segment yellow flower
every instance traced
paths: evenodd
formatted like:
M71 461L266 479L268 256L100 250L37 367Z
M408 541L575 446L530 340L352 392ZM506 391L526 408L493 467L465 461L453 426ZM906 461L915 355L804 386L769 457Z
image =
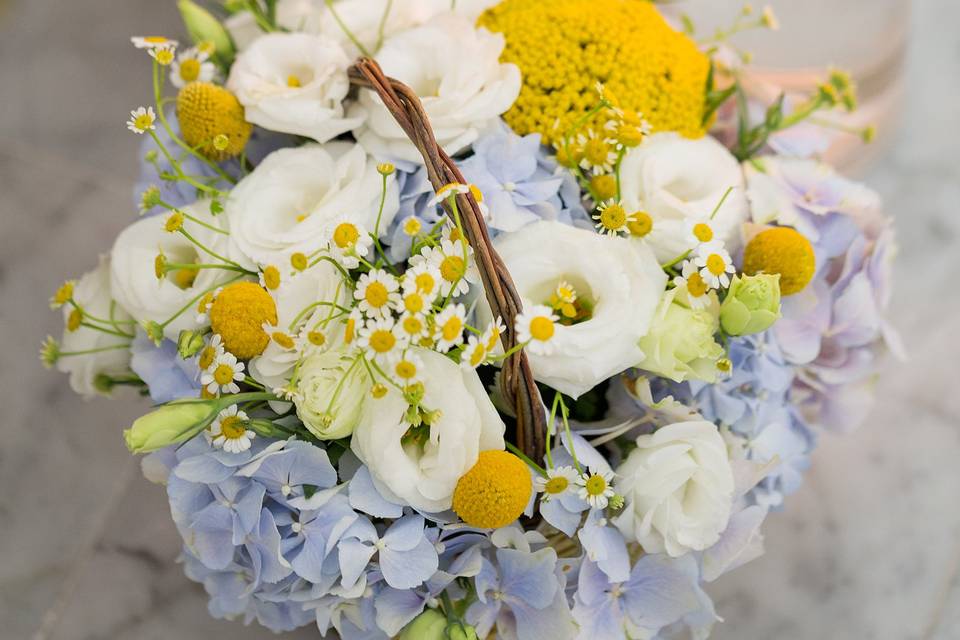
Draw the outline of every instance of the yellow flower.
M243 150L252 132L252 125L246 121L244 109L235 96L224 88L205 82L192 82L181 89L177 98L177 115L184 139L191 147L198 147L203 154L214 160L223 160L239 155ZM228 142L225 148L219 150L214 144L214 139L221 135L226 137Z
M270 341L270 336L261 328L265 322L275 326L277 322L277 309L273 298L255 282L238 282L225 287L214 299L209 313L212 331L221 336L225 349L241 359L247 359L262 353Z
M748 275L754 275L759 273L780 274L780 291L783 296L792 295L804 289L813 277L816 267L814 250L808 239L794 229L787 227L774 227L759 233L748 243L744 253L743 272Z
M604 95L609 102L615 94L616 106L625 111L642 112L656 131L677 131L686 136L697 137L705 133L702 124L709 60L689 37L672 29L650 1L636 0L504 0L484 13L479 20L479 25L504 35L507 43L501 61L514 63L521 69L523 84L519 99L503 117L517 133L541 132L547 144L557 144L578 118L595 106L598 101L596 85L602 80ZM624 130L624 134L632 144L637 132Z
M472 526L483 528L497 528L505 526L517 519L523 513L532 491L532 483L529 471L523 461L513 454L498 450L481 451L475 465L458 481L453 498L453 509L464 522Z

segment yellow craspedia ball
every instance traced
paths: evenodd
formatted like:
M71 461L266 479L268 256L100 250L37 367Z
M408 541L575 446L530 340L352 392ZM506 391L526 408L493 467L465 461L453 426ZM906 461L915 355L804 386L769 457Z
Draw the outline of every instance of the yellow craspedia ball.
M466 524L481 528L498 528L510 524L522 514L529 500L532 490L530 474L524 462L509 452L498 450L481 451L475 465L458 481L453 498L453 509Z
M224 288L214 299L209 312L209 316L213 332L220 335L225 349L240 359L249 359L262 353L268 345L270 338L261 326L265 323L277 324L277 311L275 301L264 289L254 282L237 282Z
M220 161L239 155L246 145L252 132L252 125L245 120L245 112L243 107L232 93L222 87L206 82L194 82L182 87L177 98L177 117L184 140L192 147L199 147L200 152L212 159Z
M804 289L814 276L816 266L814 249L808 239L791 227L774 227L760 232L747 244L744 254L743 272L751 276L759 273L780 274L780 293L785 296L794 294Z
M699 137L705 132L702 125L709 60L690 38L669 26L649 0L504 0L481 15L478 24L505 36L506 46L500 60L516 64L521 69L523 85L518 100L504 116L508 124L521 135L540 131L546 143L558 143L576 119L598 104L597 83L603 84L609 98L624 110L641 112L655 131L676 131L688 137Z

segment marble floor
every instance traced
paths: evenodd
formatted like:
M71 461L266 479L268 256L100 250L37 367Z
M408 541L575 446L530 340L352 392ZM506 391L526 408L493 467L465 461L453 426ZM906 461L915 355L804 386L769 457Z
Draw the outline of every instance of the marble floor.
M70 392L63 377L38 366L35 349L46 334L59 332L59 318L47 309L46 298L64 277L87 270L133 214L130 203L136 141L123 127L127 111L147 99L147 64L131 55L126 35L139 32L176 33L174 3L139 0L0 0L0 389L8 389L0 404L0 638L43 640L264 638L264 631L208 618L202 590L185 579L175 561L178 545L162 491L140 478L138 463L125 452L120 431L146 404L131 395L83 403ZM909 63L908 106L895 148L866 179L884 195L900 226L902 248L894 315L912 353L909 362L895 365L878 390L879 401L869 423L855 435L824 437L805 485L766 525L767 554L711 587L720 614L728 621L714 633L718 640L947 640L960 638L960 399L954 386L960 370L960 299L956 296L960 257L960 164L956 159L960 105L960 4L952 0L917 0ZM290 637L316 638L314 629Z

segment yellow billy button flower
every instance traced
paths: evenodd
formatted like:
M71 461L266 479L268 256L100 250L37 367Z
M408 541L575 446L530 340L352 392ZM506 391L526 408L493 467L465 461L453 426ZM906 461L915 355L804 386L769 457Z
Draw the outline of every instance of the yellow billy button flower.
M518 457L505 451L488 450L480 452L477 462L457 483L453 498L453 509L462 520L469 525L481 528L497 528L505 526L516 520L523 513L532 492L530 473L525 463Z
M652 231L653 225L652 217L647 213L643 211L639 211L633 213L629 218L627 222L627 227L630 234L635 237L645 237Z
M551 308L544 305L537 305L517 316L515 327L518 339L531 354L538 355L548 355L553 352L554 346L551 342L556 330L557 317Z
M70 280L63 283L57 290L54 295L50 300L50 309L56 309L61 307L72 299L75 285L75 281Z
M744 252L743 272L748 275L755 275L761 273L780 275L780 291L783 296L793 295L803 290L813 278L816 266L814 250L808 239L791 227L774 227L760 232L748 243Z
M244 109L235 96L226 89L208 82L193 82L182 88L177 97L176 111L184 140L192 147L198 147L201 153L214 160L225 160L238 155L243 151L252 132L252 125L246 121ZM228 146L224 149L217 149L214 145L214 139L221 134L228 138Z
M596 222L596 227L601 233L613 236L615 236L628 231L628 214L622 205L618 203L608 203L600 206L597 211L592 217Z
M262 327L264 323L277 324L277 311L275 302L268 292L256 283L250 282L237 282L226 287L215 297L209 312L212 330L221 336L226 350L242 359L248 359L261 354L269 342L270 338Z

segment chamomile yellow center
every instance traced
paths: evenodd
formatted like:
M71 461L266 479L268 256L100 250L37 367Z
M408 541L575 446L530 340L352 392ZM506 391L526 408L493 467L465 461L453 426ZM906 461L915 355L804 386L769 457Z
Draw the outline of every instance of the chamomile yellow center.
M428 294L432 292L436 286L436 282L433 276L429 273L419 273L416 277L414 282L418 291L424 294Z
M246 426L243 420L236 416L227 416L221 420L220 427L221 434L227 439L239 439L245 436L246 430Z
M706 267L709 272L715 276L721 276L726 270L727 264L723 257L717 254L710 254L706 260Z
M412 336L422 333L424 328L424 323L420 318L411 315L404 318L401 325L405 333Z
M647 213L639 210L631 215L627 223L627 227L632 236L643 237L649 234L653 227L653 221L651 216Z
M144 130L148 129L153 126L154 118L148 112L143 114L137 115L134 119L134 125L137 129Z
M551 318L544 316L537 316L532 319L529 326L531 336L534 340L541 341L547 341L555 334L555 323Z
M607 490L608 484L606 480L603 476L596 474L592 474L587 480L585 484L585 488L588 495L595 496L600 496Z
M326 342L326 336L323 332L319 331L309 331L307 334L307 340L313 345L318 347L323 346Z
M532 484L527 466L518 457L505 451L487 450L480 453L474 466L458 480L453 497L453 509L464 522L472 526L483 528L497 528L505 526L517 519L523 513L532 491Z
M222 386L230 383L234 378L235 370L230 364L219 364L213 372L213 377L217 384Z
M607 174L593 176L590 181L591 189L598 199L605 201L615 197L617 193L617 184L614 176Z
M687 279L687 290L690 295L695 298L699 298L706 294L708 290L708 286L707 284L698 272L694 272Z
M698 223L693 226L693 234L699 242L704 243L710 242L714 237L713 229L707 223Z
M589 164L594 166L607 164L613 148L605 139L598 137L591 137L584 145L582 151L583 157Z
M174 60L175 55L173 49L157 49L154 56L156 60L160 65L167 66L171 64Z
M348 344L352 343L355 337L356 333L356 321L354 318L350 318L345 322L344 337L344 341Z
M254 282L237 282L226 287L217 295L211 306L209 314L213 331L221 336L225 349L241 359L247 359L261 354L269 342L270 338L261 326L265 323L275 325L277 321L277 311L275 302L268 292Z
M358 229L355 224L345 222L338 225L335 229L333 235L333 240L336 246L341 249L347 249L353 247L359 239L360 234Z
M420 220L413 216L409 216L403 224L403 232L407 235L412 237L418 235L422 229L422 224Z
M198 366L200 370L206 370L211 366L217 354L216 349L208 344L201 351L198 360Z
M569 480L565 477L561 476L557 476L549 479L546 483L544 489L546 493L556 495L564 492L569 486Z
M77 309L73 309L68 316L66 327L69 332L74 332L80 328L83 318L83 314Z
M387 386L381 383L377 383L372 386L371 391L371 395L376 399L383 398L387 394L389 390Z
M369 342L371 349L378 353L386 353L393 349L396 344L396 338L391 331L383 329L376 329L370 335Z
M404 308L411 313L418 313L423 310L425 303L423 296L418 293L412 293L406 295L403 300Z
M279 270L277 267L270 265L263 270L263 277L265 288L272 290L279 288L281 281L281 275Z
M479 366L484 360L486 356L486 351L483 345L478 344L474 346L473 350L470 355L469 362L470 366L475 368Z
M289 350L294 348L295 344L292 338L288 334L279 331L271 333L271 339L282 348Z
M385 285L377 280L369 283L364 292L364 299L371 307L378 308L382 307L387 304L389 297L389 293Z
M463 321L457 316L452 316L444 322L441 328L441 334L444 340L449 341L455 340L463 331Z
M624 208L619 204L612 204L603 208L600 213L599 221L603 228L612 231L622 231L626 226L628 217Z
M308 266L308 260L305 254L298 252L292 254L290 260L292 267L298 271L304 271Z
M199 77L201 69L201 65L200 61L194 58L182 60L179 67L179 74L182 80L186 82L191 82L196 81Z
M408 360L399 360L393 369L398 377L404 380L410 380L417 376L417 368L416 364Z
M462 278L466 272L464 259L458 256L446 256L442 261L440 265L440 270L442 278L449 282L454 282Z

